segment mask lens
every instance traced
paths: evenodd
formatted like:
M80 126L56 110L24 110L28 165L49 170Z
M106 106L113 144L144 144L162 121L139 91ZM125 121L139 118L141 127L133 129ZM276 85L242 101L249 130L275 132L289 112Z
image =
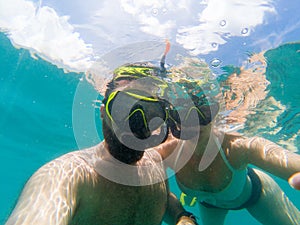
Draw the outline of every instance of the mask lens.
M107 113L110 117L113 122L122 133L126 133L128 135L133 134L136 138L141 139L146 139L151 136L153 131L158 130L155 134L159 133L160 136L164 134L165 135L167 134L166 127L164 124L166 120L166 111L163 102L158 99L155 99L151 97L147 97L128 92L123 92L119 91L118 93L113 95L113 99L109 102L107 101L108 105L109 104L107 108L109 112Z
M192 104L190 105L184 105L178 110L175 108L171 110L170 111L170 118L168 119L168 123L172 133L174 137L185 140L190 139L194 137L199 133L199 129L200 125L198 118L198 113L194 105Z

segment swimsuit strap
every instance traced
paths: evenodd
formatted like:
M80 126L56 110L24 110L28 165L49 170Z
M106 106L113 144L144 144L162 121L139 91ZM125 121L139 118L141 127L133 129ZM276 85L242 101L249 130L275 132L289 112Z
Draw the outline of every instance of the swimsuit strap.
M221 145L220 142L217 137L214 136L214 139L217 146L219 150L221 156L224 162L231 172L235 172L236 170L236 169L232 167L232 166L229 162Z

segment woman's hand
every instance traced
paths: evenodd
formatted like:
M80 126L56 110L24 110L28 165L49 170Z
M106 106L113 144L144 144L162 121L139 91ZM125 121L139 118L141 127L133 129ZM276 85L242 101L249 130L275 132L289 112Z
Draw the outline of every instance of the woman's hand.
M300 190L300 172L296 172L298 173L293 174L288 180L289 183L291 187L292 187L297 190Z

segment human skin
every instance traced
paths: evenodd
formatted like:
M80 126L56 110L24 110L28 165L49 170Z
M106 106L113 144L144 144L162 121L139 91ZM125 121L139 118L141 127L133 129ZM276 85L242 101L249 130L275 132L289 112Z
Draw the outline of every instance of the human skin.
M42 225L97 224L147 224L151 225L156 224L161 224L164 214L169 224L176 224L176 217L184 210L179 202L174 195L169 194L168 185L162 176L161 181L154 184L135 186L126 185L114 182L103 176L97 170L97 165L111 160L105 147L105 143L100 143L99 145L83 150L68 153L46 164L34 173L25 186L14 210L5 225L25 225L38 224ZM156 161L158 165L139 179L149 179L153 176L163 175L164 169L161 158L155 153L152 159L144 157L135 164L136 168L149 164L149 160ZM189 224L194 225L191 219ZM168 146L173 148L169 142ZM177 224L182 224L180 220ZM96 164L91 163L95 160Z
M6 224L23 225L35 224L46 225L55 224L59 225L76 224L126 224L129 222L132 224L160 224L164 214L167 203L167 188L164 182L158 183L154 185L140 187L124 185L113 182L99 174L88 161L92 158L96 158L98 154L102 154L105 149L100 145L95 147L81 151L72 152L54 160L40 168L30 179L23 190L15 209ZM142 165L148 160L142 159L139 163Z
M294 174L288 179L289 184L295 189L298 190L300 190L300 172L298 172Z
M196 148L192 140L186 141L185 142L182 152L194 147L194 153L184 167L176 173L177 182L190 190L190 194L195 191L193 195L197 195L197 191L202 191L216 193L225 189L231 181L232 173L219 153L215 157L210 164L205 168L199 171L199 164L207 148L209 139L213 134L215 136L210 143L210 149L219 149L221 143L226 157L231 166L236 170L242 170L251 164L263 170L253 169L260 179L263 187L260 199L253 205L247 209L257 220L263 224L271 225L278 224L295 225L300 219L300 214L298 210L287 198L279 187L270 176L262 171L266 171L285 180L289 180L289 177L300 170L300 155L291 152L268 140L258 137L247 138L237 133L226 133L221 135L211 130L211 125L202 126ZM223 224L228 210L215 208L206 208L200 204L200 212L204 225L208 225L212 224L216 225ZM241 196L236 199L236 205L232 204L232 207L237 207L247 200L251 196L248 194L251 189L251 183L247 182L244 188ZM178 157L184 157L183 153ZM219 139L219 144L215 140Z

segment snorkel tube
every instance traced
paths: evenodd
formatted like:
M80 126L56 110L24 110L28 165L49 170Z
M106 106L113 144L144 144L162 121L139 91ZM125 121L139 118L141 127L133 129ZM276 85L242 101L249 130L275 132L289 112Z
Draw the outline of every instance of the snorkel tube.
M165 60L166 58L166 56L170 50L171 45L170 44L169 40L166 40L166 45L164 53L160 61L160 68L161 74L164 74L165 76L163 77L166 77Z

